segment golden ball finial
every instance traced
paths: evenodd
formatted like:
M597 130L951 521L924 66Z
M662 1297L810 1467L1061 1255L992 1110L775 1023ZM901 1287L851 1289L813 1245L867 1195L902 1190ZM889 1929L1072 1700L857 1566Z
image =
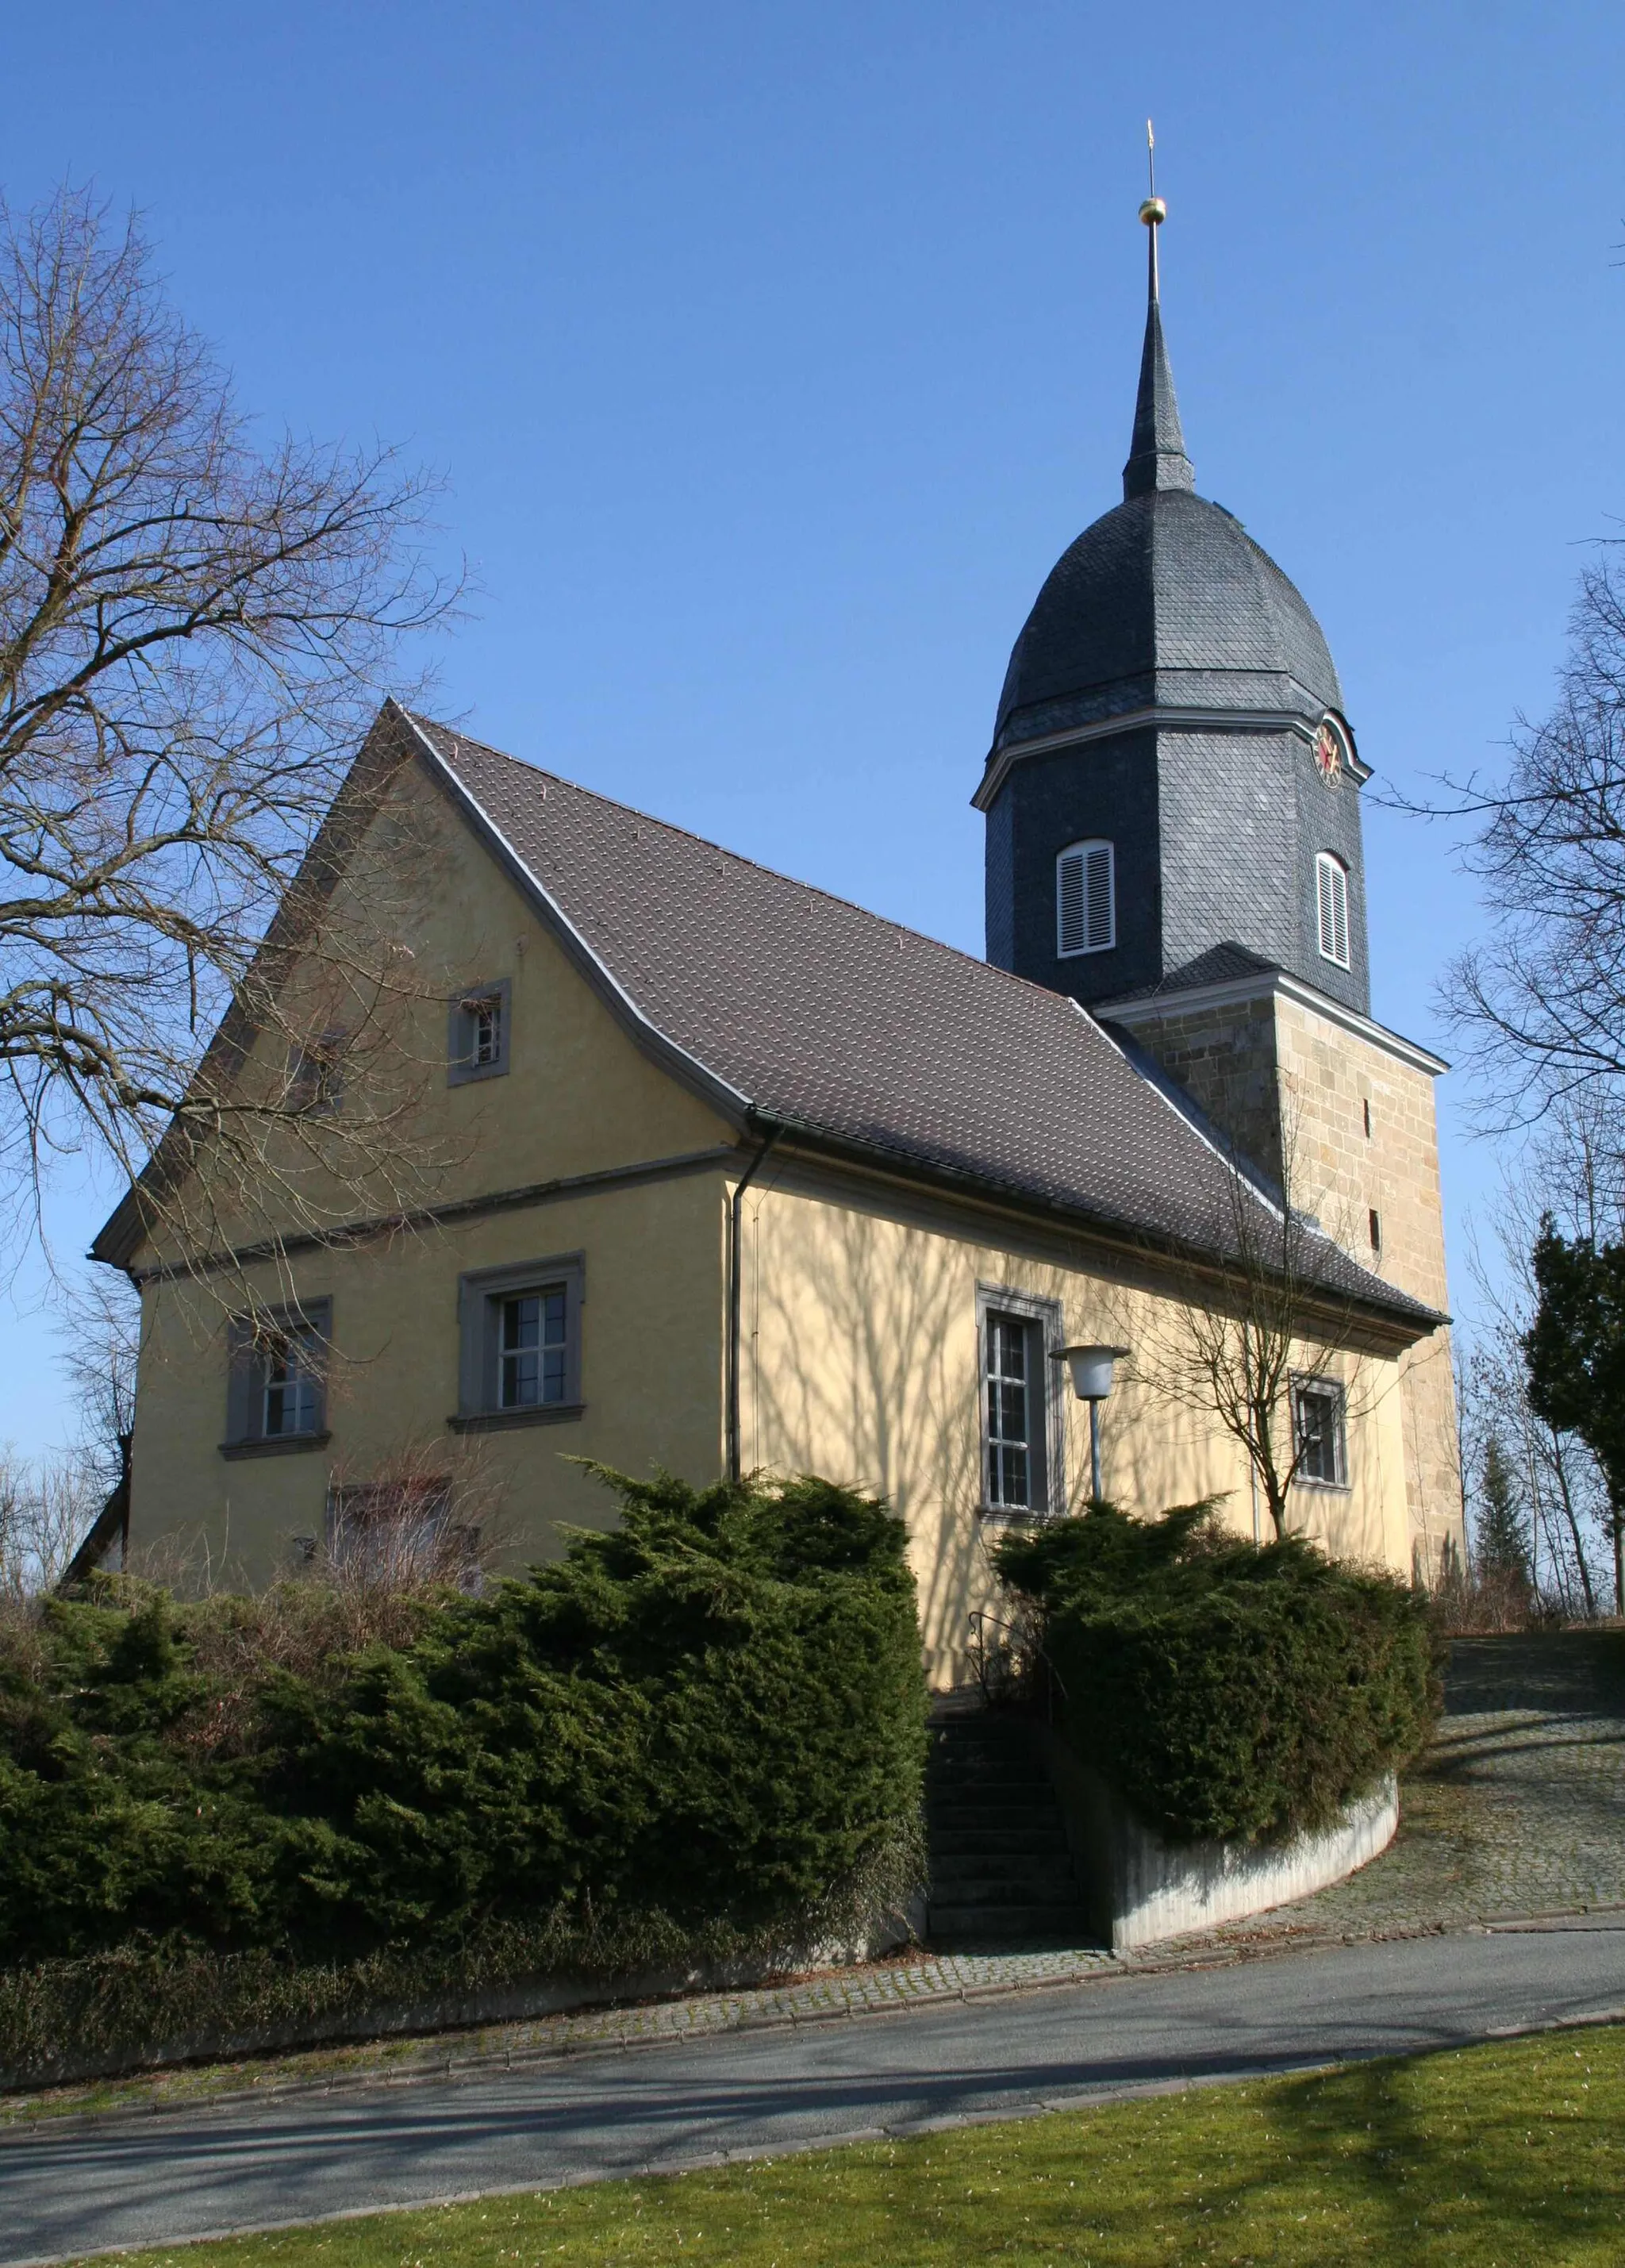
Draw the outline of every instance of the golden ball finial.
M1138 210L1138 218L1148 227L1158 227L1165 220L1167 209L1165 201L1153 195L1143 202Z

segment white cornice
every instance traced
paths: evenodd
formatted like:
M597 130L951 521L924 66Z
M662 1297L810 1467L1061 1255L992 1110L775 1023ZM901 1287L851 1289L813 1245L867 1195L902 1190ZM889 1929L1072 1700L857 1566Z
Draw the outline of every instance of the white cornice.
M1121 1024L1131 1031L1167 1016L1235 1005L1266 997L1282 996L1416 1070L1437 1078L1452 1067L1441 1057L1335 1000L1302 980L1282 969L1266 969L1239 978L1139 998L1121 1003L1096 1003L1092 1012L1101 1020Z
M1252 732L1290 731L1312 746L1320 725L1296 711L1284 710L1188 707L1174 704L1151 704L1029 740L1015 742L989 755L983 778L971 799L974 807L986 811L1016 764L1026 759L1112 737L1128 731L1150 728L1191 731ZM1357 784L1363 785L1371 775L1371 769L1349 747L1349 768Z

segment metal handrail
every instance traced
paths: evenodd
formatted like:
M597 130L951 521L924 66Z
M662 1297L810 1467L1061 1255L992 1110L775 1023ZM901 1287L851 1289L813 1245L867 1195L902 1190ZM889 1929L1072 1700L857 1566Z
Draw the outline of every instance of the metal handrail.
M983 1610L976 1609L969 1611L967 1618L970 1628L978 1643L982 1643L982 1625L986 1624L1003 1629L1030 1644L1033 1653L1045 1665L1048 1681L1048 1717L1052 1728L1054 1724L1054 1703L1055 1690L1059 1689L1063 1702L1070 1699L1063 1680L1043 1646L1029 1638L1020 1626L1012 1624Z

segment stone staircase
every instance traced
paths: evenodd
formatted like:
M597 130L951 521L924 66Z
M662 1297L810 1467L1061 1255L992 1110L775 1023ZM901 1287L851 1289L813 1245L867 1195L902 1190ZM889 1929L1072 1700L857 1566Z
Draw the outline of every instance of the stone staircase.
M928 1935L933 1944L1008 1945L1045 1942L1082 1947L1093 1941L1070 1855L1058 1800L1031 1731L1022 1719L981 1710L940 1716L932 1722L926 1786L926 1815L930 1879Z

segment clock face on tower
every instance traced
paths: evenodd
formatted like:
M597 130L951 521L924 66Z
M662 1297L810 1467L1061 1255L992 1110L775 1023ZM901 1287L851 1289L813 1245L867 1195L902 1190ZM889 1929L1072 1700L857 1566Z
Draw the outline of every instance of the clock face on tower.
M1343 762L1340 736L1327 720L1320 726L1313 746L1315 760L1321 776L1327 784L1334 785L1338 783Z

